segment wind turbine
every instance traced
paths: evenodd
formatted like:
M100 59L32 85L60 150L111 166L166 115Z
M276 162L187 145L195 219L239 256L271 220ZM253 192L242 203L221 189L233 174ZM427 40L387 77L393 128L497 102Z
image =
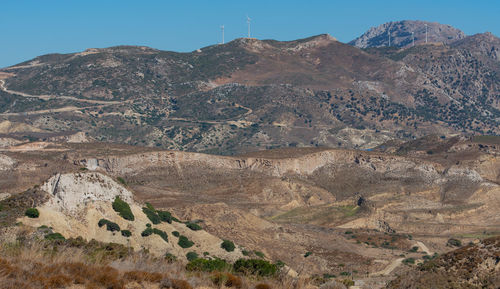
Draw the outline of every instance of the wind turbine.
M412 46L414 46L415 42L414 33L413 31L411 32L412 36Z
M221 25L220 28L221 28L222 36L222 44L224 44L225 43L224 38L224 25Z
M251 36L250 30L250 26L251 18L250 19L248 15L245 17L247 18L248 32L248 38L252 37Z
M390 48L391 44L391 38L390 31L387 32L388 36L389 45L388 45Z
M425 24L425 28L426 38L426 43L428 43L428 26L429 25Z

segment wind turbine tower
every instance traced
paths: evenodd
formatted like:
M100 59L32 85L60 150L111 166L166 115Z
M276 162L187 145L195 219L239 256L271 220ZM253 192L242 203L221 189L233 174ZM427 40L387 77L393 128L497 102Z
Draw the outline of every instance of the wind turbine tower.
M247 18L248 32L248 38L251 38L251 33L250 26L251 18L248 17L248 15L245 17Z
M219 28L221 28L222 36L222 44L224 44L225 43L224 38L224 25L220 25L222 26Z
M426 38L426 43L428 43L428 26L429 25L425 24L425 28Z
M390 48L391 44L391 38L390 31L387 32L388 36L388 41L389 43L388 45Z
M411 32L412 36L412 46L414 46L415 42L414 33L413 31Z

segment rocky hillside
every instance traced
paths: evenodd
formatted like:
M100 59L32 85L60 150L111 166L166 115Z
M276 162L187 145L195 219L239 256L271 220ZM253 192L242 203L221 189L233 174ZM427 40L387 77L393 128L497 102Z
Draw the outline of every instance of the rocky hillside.
M427 43L443 43L447 44L464 38L467 36L461 31L451 26L433 22L404 20L402 21L398 21L385 23L376 27L371 28L361 36L348 43L359 48L384 47L389 47L389 36L390 38L390 46L399 47L409 47L414 44L416 45L426 43L426 25L427 27Z
M419 268L409 272L393 281L389 284L387 288L429 288L433 287L438 288L498 288L500 285L500 265L499 261L500 249L500 237L489 238L475 244L471 244L443 255L436 259L427 261L419 266Z
M339 42L328 34L286 42L270 40L238 39L226 44L206 47L190 53L176 53L144 47L125 46L87 50L81 53L45 55L0 71L0 119L5 126L2 131L18 138L45 140L57 136L82 131L87 139L209 153L230 154L280 147L324 146L350 148L371 148L394 138L408 139L434 133L446 135L454 133L499 134L498 86L497 38L492 36L464 38L450 46L428 45L404 49L373 49L365 51Z

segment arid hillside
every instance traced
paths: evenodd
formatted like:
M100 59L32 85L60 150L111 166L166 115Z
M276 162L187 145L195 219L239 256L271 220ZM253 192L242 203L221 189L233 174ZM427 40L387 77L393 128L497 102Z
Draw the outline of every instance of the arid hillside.
M371 152L325 148L291 148L257 152L234 156L221 156L101 143L78 144L65 142L27 143L4 147L1 152L2 206L1 223L7 228L17 222L36 228L44 225L68 238L82 235L84 239L119 243L138 249L145 246L153 255L169 251L182 260L189 250L231 260L244 256L263 258L272 262L282 261L300 276L326 276L349 277L366 288L380 288L397 274L413 268L401 263L410 258L416 260L451 251L450 240L455 239L463 243L499 234L500 222L497 209L500 204L500 155L498 139L493 137L471 138L454 137L448 138L435 136L404 143L387 142ZM169 242L163 241L160 233L147 237L138 235L147 228L149 217L141 207L168 212L177 219L197 223L204 231L194 231L177 222L153 224L154 229L165 232ZM117 195L127 202L136 218L133 222L122 219L110 205ZM103 218L133 233L129 239L99 227L96 223ZM174 230L197 244L187 251L177 246ZM227 257L220 246L223 239L233 241L237 249ZM35 219L22 216L27 207L37 207L41 215Z
M327 34L291 41L264 40L240 38L223 45L208 46L189 53L177 53L145 47L123 46L87 50L79 53L46 55L0 70L0 133L16 132L21 137L31 140L42 140L53 136L79 132L93 140L178 150L230 155L272 148L316 146L369 149L392 139L408 140L431 134L447 135L458 133L499 135L500 104L498 95L500 82L498 75L498 38L490 33L461 37L440 43L421 43L421 32L416 46L367 48L363 50L339 41ZM455 33L453 28L433 23L430 27L432 36L438 32L448 35ZM390 26L403 34L406 21L404 27ZM402 35L401 43L409 40Z

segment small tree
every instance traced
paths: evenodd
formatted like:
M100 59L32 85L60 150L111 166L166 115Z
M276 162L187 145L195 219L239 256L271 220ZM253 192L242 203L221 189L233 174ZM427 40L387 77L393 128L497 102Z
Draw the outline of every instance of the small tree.
M135 218L132 212L130 207L125 201L121 200L119 196L117 196L112 204L112 208L122 217L127 220L134 221Z
M234 251L235 247L234 243L231 241L227 240L223 240L223 242L221 244L221 248L225 249L227 252L231 252Z
M182 235L179 236L178 245L183 248L188 248L193 246L194 244L194 242L190 241L186 236Z
M39 211L35 208L29 208L25 211L25 215L30 218L38 218L39 216Z

